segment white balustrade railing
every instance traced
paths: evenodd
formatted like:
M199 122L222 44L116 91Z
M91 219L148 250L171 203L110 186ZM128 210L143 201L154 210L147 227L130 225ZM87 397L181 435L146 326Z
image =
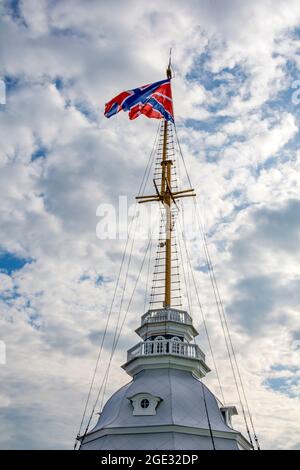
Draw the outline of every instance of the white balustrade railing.
M172 321L180 323L188 324L192 324L192 320L190 316L187 312L179 310L171 309L158 309L156 310L151 310L144 314L142 318L142 324L148 323L152 323L166 321Z
M138 356L145 356L169 354L205 360L205 355L201 350L198 345L184 342L180 341L176 341L171 339L172 340L162 340L148 341L142 342L132 348L128 352L128 361Z

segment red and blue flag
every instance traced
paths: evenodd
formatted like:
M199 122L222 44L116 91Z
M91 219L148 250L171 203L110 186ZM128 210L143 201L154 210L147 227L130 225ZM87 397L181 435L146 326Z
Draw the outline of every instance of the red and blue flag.
M122 92L107 103L106 102L104 115L108 118L122 110L125 111L129 111L129 119L135 119L142 114L143 114L149 118L163 119L174 122L174 119L171 86L170 79L166 79L134 89Z

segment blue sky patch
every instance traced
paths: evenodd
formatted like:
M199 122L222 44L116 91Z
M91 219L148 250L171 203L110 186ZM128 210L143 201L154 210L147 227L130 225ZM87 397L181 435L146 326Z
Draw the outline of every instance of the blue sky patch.
M20 0L8 0L6 4L11 16L14 20L21 20L25 25L24 19L21 12L20 3L21 3Z
M20 257L18 257L15 255L7 252L5 253L0 253L0 271L4 272L9 275L10 275L15 271L22 269L26 264L32 262L32 261L33 260Z
M47 154L47 149L44 147L38 147L37 150L32 153L31 157L31 161L34 161L40 158L46 158Z
M42 325L42 316L37 313L32 313L32 314L28 316L28 322L30 326L37 330L41 329Z
M16 76L10 75L5 75L4 78L6 90L6 93L7 95L14 92L18 87L20 84L20 78Z
M103 275L98 275L97 277L96 275L95 284L97 285L101 285L105 283L106 281Z
M88 274L84 274L79 277L79 282L92 281L98 286L103 285L107 280L103 275L99 275L93 276Z
M63 89L64 85L63 79L59 77L57 77L54 81L55 87L56 85L57 90L59 90L59 91Z
M18 293L16 288L14 287L13 289L5 291L0 294L0 298L6 305L11 306L14 302L14 301L20 297L20 294Z
M300 380L298 376L296 375L293 377L284 377L268 378L264 381L264 385L269 389L282 393L288 396L293 397L297 395L293 392L293 386L297 386L298 385Z
M206 262L205 264L203 264L196 266L196 270L206 274L207 273L209 272L209 268Z
M225 124L232 122L235 120L227 116L214 116L209 119L205 120L197 120L189 118L185 120L184 125L186 127L194 129L198 131L202 131L209 132L217 131L219 129Z

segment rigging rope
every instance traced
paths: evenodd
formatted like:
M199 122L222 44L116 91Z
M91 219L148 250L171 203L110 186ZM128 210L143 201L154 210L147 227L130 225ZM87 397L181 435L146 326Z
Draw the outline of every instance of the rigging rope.
M255 430L253 421L245 391L233 344L225 312L219 290L213 266L208 248L206 237L203 224L201 222L200 216L197 210L198 207L196 201L194 200L197 218L203 243L204 251L212 285L215 299L222 329L228 355L230 362L237 391L242 411L249 440L254 449L253 443L249 429L244 407L241 396L237 379L236 377L231 355L233 358L241 388L247 411L249 417L254 438L258 450L260 450L258 439ZM177 143L187 177L191 189L192 186L179 140L176 125L175 126L175 132Z
M180 257L182 261L182 266L183 270L185 287L187 296L187 299L189 311L192 317L191 301L190 290L189 292L188 286L186 274L185 265L183 258L180 238L178 236L178 243L180 255Z
M209 273L210 277L219 317L223 333L224 338L229 359L239 399L239 400L243 415L246 429L251 444L253 447L253 442L251 436L245 411L236 375L233 362L231 357L234 357L234 351L232 351L232 342L229 341L230 335L229 330L226 326L226 319L224 310L222 310L221 305L221 300L218 294L215 275L214 274L214 270L211 262L210 257L208 250L207 244L204 233L200 226L201 234L203 239L205 256L206 256L206 261L209 269ZM238 363L235 361L236 365Z
M191 270L192 277L198 303L199 309L201 314L202 320L210 351L211 356L212 358L214 369L215 369L219 387L223 402L225 405L225 399L222 386L221 383L217 365L216 362L209 334L206 320L203 308L200 299L195 278L194 272L192 268L191 261L188 251L186 241L184 237L183 230L181 226L181 233L186 253L186 257Z
M159 123L155 138L150 154L146 168L140 186L138 193L138 195L142 195L144 193L147 182L149 178L150 172L154 162L154 157L157 144L159 136L161 124Z
M131 236L131 231L133 226L133 222L137 220L136 208L139 206L136 202L134 215L132 219L130 224L125 246L122 257L120 268L119 270L111 304L109 310L106 323L101 342L92 378L87 397L85 404L83 413L79 427L77 437L80 435L84 421L94 385L97 372L102 354L104 344L107 333L110 320L118 289L122 271L124 262L126 256L128 244ZM149 177L150 171L154 161L155 150L157 143L160 127L160 122L157 129L156 137L153 144L148 161L146 168L144 172L141 184L139 190L138 195L141 195L142 191L144 191ZM77 444L77 440L75 440L74 449L75 451ZM84 435L86 434L90 421L89 422Z
M151 264L152 246L152 238L151 240L149 254L148 266L147 273L146 286L145 290L144 307L144 311L146 311L147 300L149 287L149 283L150 273Z
M213 433L209 416L208 410L207 403L205 395L205 391L203 382L200 380L202 388L202 391L204 403L206 415L208 423L209 430L212 443L213 450L216 450L214 438Z
M111 304L109 310L101 342L100 347L95 366L87 398L85 405L84 410L78 432L77 437L80 435L82 427L86 414L87 409L90 399L95 380L99 364L102 354L104 344L108 329L108 327L112 313L113 307L115 301L118 288L121 276L122 270L126 255L129 240L131 234L131 230L133 226L133 222L137 220L137 218L135 215L132 220L129 229L129 233L126 242L122 257L121 264L119 270ZM77 441L75 441L74 449L76 449Z
M129 273L131 262L136 233L136 226L133 237L133 239L131 245L128 261L127 268L125 276L125 279L122 291L122 295L119 309L118 314L117 321L114 334L112 345L112 351L114 351L114 346L116 342L117 338L119 325L124 299ZM109 376L107 376L104 387L104 391L103 394L105 394L108 377ZM101 405L100 410L102 407L102 402ZM109 366L110 368L110 364L109 362ZM112 355L111 358L112 360Z
M221 384L217 366L213 352L207 327L203 309L201 304L196 286L195 280L193 274L192 270L192 275L200 309L205 330L214 366L220 390L221 396L225 405L225 401L223 391ZM204 387L202 380L200 380L201 384L206 416L207 418L210 436L212 443L212 449L216 451L214 438L208 410ZM188 254L186 243L183 234L183 230L181 233L183 239L186 252L186 256L188 261L188 265L191 269L191 265L190 258ZM179 240L181 259L183 260L181 249L181 244ZM195 342L195 337L194 340Z
M233 344L223 304L219 291L214 269L208 249L206 237L204 230L202 232L203 234L206 252L207 252L207 257L214 282L215 287L218 301L222 314L224 324L227 334L230 346L232 352L232 356L234 361L243 396L250 422L254 438L258 450L260 450L258 439L255 430L254 425L247 398L244 386L236 356L235 350ZM252 440L250 438L251 442L252 444ZM198 216L200 218L199 213Z
M117 324L116 324L114 336L112 344L112 352L114 349L114 345L116 340L121 313L122 308L124 299L125 291L128 277L129 269L131 262L132 255L136 232L136 227L138 218L136 216L135 219L135 228L133 237L130 250L126 272L124 286L123 284L122 296L117 318ZM87 433L96 407L97 406L98 398L97 398L92 409L84 434L83 439ZM109 368L104 378L104 389L105 391L106 387L108 376L108 374ZM100 388L100 393L103 386L103 381L102 384ZM128 237L127 242L129 238L130 237Z
M83 442L88 430L88 427L91 421L93 415L101 394L102 389L103 390L101 400L100 410L102 407L104 398L110 369L112 360L119 341L120 336L130 307L132 302L133 297L142 271L151 240L151 237L150 237L142 262L132 293L121 325L119 331L112 348L108 365L106 369L105 375L98 393L94 404L87 428L83 436L82 441Z

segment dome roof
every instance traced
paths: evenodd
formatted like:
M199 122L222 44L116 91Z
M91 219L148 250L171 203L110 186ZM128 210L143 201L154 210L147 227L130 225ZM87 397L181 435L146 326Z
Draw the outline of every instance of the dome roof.
M97 424L91 432L108 428L133 427L139 426L178 425L205 429L209 428L203 393L204 392L210 423L213 430L231 433L235 431L226 424L221 413L218 402L214 395L210 392L208 388L204 385L189 372L173 369L158 369L154 370L143 370L135 376L133 381L119 389L107 402L103 409ZM160 398L161 400L154 415L146 416L133 416L133 409L130 398L139 393L146 393Z

